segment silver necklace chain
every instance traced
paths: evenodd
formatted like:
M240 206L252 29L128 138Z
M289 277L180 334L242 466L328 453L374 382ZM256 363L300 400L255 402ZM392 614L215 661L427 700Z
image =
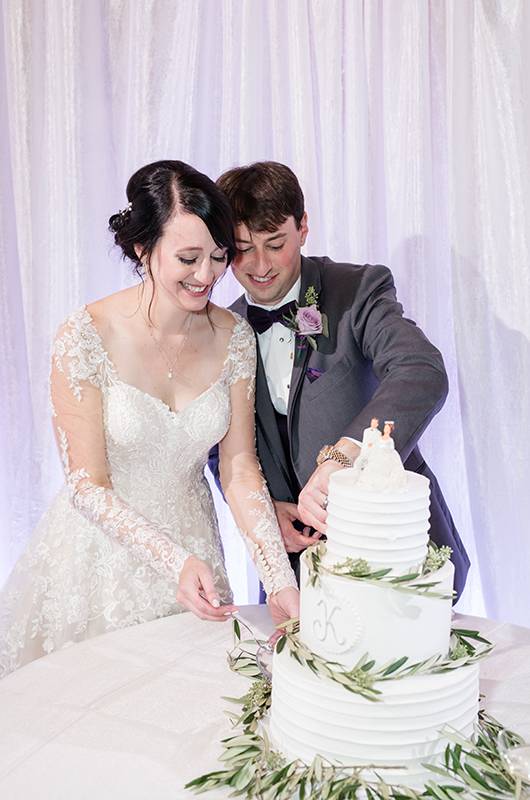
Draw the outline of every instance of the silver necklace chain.
M155 337L152 328L153 326L146 320L148 331L159 353L162 357L168 368L167 377L170 380L174 379L175 367L180 357L185 345L188 340L191 327L191 323L193 315L191 312L188 318L186 333L181 343L173 360L170 360L161 345Z

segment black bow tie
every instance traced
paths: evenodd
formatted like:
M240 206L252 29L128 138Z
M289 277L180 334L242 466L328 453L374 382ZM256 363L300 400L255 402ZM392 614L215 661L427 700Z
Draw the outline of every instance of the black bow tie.
M269 329L273 324L278 322L289 328L289 320L285 318L289 316L290 312L294 312L296 308L296 301L293 300L276 309L269 310L253 305L248 305L247 312L247 318L249 323L258 335Z

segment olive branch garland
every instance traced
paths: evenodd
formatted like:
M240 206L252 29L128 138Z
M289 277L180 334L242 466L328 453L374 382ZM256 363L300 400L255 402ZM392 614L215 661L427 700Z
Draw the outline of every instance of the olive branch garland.
M323 573L381 586L388 586L400 592L442 599L452 599L454 592L446 593L435 591L434 587L439 586L439 581L417 581L437 571L446 563L452 552L451 548L447 546L438 547L431 541L428 546L427 555L421 569L399 576L390 576L391 568L373 570L366 560L349 558L332 566L325 565L322 560L326 552L326 543L322 542L307 549L304 556L308 567L308 580L311 586L319 586L321 574Z
M424 800L511 800L519 799L524 783L510 773L507 763L498 746L499 734L503 732L511 748L523 745L523 740L484 712L480 712L475 743L451 731L443 731L448 741L441 765L425 765L436 777L436 782L428 780L423 793L402 785L389 785L377 776L369 778L366 772L385 768L369 764L351 766L335 764L317 755L309 765L299 760L289 762L273 748L265 730L258 731L259 723L270 707L272 682L263 676L255 652L267 643L253 638L251 629L243 623L251 635L252 639L242 640L240 624L234 619L235 648L229 654L229 662L233 670L254 680L249 690L241 698L225 698L240 705L242 712L232 723L242 729L235 735L222 740L223 752L219 759L226 765L224 769L205 774L187 783L185 787L198 794L223 787L232 791L229 796L263 800L290 800L294 797L304 800Z
M329 679L340 684L349 691L360 695L369 700L378 701L382 692L373 684L390 680L401 679L415 675L438 674L475 663L492 651L493 645L478 632L473 630L453 628L451 632L449 653L445 655L436 655L422 661L411 663L406 655L378 667L375 661L365 653L350 670L337 662L328 661L311 650L299 638L299 620L293 620L283 625L284 633L277 641L276 650L279 654L286 646L291 656L301 665L307 667L317 676Z

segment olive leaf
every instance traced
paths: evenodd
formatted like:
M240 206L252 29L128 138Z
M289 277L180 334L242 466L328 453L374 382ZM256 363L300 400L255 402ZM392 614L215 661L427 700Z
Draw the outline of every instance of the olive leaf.
M449 593L437 591L438 581L421 581L420 579L440 569L447 561L451 553L451 549L445 546L438 549L433 542L429 542L427 554L421 569L401 576L391 576L392 568L386 568L373 570L366 560L348 558L344 561L331 566L323 563L323 558L326 552L326 545L324 541L316 545L307 549L302 557L306 562L308 569L308 583L312 586L320 585L320 574L327 574L376 585L390 587L397 591L408 594L413 594L443 599L450 599L454 596L454 592Z

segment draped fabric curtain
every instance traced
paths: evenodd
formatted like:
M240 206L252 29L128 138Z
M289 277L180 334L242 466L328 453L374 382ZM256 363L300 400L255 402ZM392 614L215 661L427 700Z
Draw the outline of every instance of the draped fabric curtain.
M80 305L121 288L131 280L129 268L119 260L106 226L109 215L125 205L125 181L138 166L160 158L181 158L214 177L232 165L268 158L286 162L298 173L306 198L311 233L305 252L356 262L385 263L392 268L406 315L414 318L444 353L451 386L449 400L422 439L422 450L439 478L474 565L460 609L530 625L529 447L530 218L530 51L530 5L524 0L93 0L3 0L0 6L0 123L1 127L0 198L0 579L4 579L61 480L49 418L47 379L51 338L61 319ZM220 509L230 572L240 603L253 594L256 585L222 503ZM227 275L217 291L217 303L228 304L239 292L232 275Z

